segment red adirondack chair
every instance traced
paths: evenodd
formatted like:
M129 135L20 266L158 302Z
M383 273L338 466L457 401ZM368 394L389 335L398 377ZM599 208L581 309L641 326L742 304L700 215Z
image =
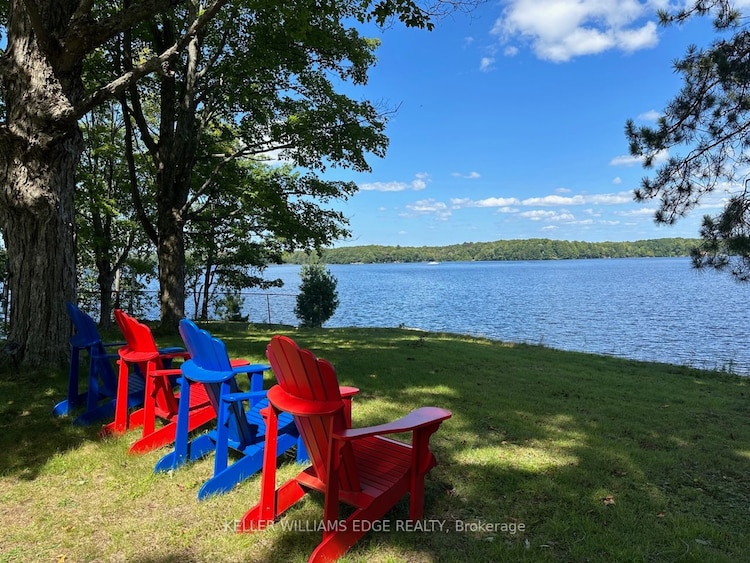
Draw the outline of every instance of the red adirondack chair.
M171 361L180 358L184 360L189 358L189 354L182 348L158 349L149 327L139 322L118 308L113 314L126 340L126 345L119 349L119 368L117 397L114 421L104 426L100 434L121 434L132 428L142 427L142 436L129 448L129 453L143 453L174 442L177 422L179 393L177 387L177 378L181 373L179 367L171 368ZM215 412L202 385L194 384L190 396L188 431L192 431L215 418ZM145 378L145 387L143 407L129 413L126 401L119 396L127 392L130 367L137 365ZM157 428L157 419L161 419L163 424Z
M324 493L323 539L309 558L310 562L333 561L340 557L372 527L367 524L380 520L406 493L410 494L410 520L420 520L423 515L425 475L437 462L429 447L429 439L443 421L451 417L451 411L435 407L422 407L394 422L366 428L352 429L346 414L335 371L330 363L297 346L295 342L285 336L274 336L267 348L267 356L279 383L268 391L269 404L260 501L243 516L239 531L254 531L266 528L291 506L312 490ZM312 465L277 489L275 445L278 415L282 412L292 413L302 437ZM412 443L408 444L388 438L383 435L412 432ZM346 520L339 520L339 501L356 508Z

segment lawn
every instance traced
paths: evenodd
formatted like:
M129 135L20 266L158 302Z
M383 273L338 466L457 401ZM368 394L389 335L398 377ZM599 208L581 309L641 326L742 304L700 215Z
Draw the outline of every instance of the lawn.
M506 561L740 561L750 552L750 412L748 379L727 373L713 372L443 334L394 329L330 329L303 331L286 330L299 344L334 362L341 383L361 388L353 407L354 426L384 423L422 405L437 405L454 412L431 441L439 465L430 472L426 485L425 520L416 527L407 527L408 502L403 500L342 560L351 562ZM322 517L321 497L313 496L290 511L283 521L261 533L235 534L236 521L259 499L259 476L249 479L228 494L197 503L197 490L213 469L210 457L170 474L154 475L153 465L167 450L132 457L125 452L137 433L99 441L96 427L72 427L69 418L55 419L50 415L53 404L65 396L66 373L44 371L10 374L6 364L0 376L0 561L306 561L321 535L304 527ZM208 327L225 340L231 355L261 362L270 329L217 326ZM299 469L289 457L280 466L280 479L290 477Z

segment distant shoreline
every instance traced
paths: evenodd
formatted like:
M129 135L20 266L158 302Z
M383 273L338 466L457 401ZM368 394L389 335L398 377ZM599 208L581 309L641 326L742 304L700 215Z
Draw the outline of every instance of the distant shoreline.
M544 239L520 239L489 242L470 242L445 246L424 246L418 247L371 245L353 246L321 249L316 256L320 261L328 264L441 262L474 261L551 260L611 258L676 257L688 257L701 245L701 239L676 238L663 238L624 242L591 242ZM310 261L310 255L302 251L284 255L284 263L304 264Z

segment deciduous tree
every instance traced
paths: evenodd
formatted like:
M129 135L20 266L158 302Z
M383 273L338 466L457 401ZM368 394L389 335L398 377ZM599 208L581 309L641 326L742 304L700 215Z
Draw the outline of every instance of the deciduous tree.
M297 23L296 12L305 12L312 18L338 9L339 2L303 2L199 0L0 0L0 33L7 38L7 45L0 55L1 108L3 113L0 125L0 219L10 264L11 316L10 338L19 344L19 357L29 364L63 363L67 356L67 338L70 330L64 303L75 298L75 271L73 243L75 172L84 146L78 120L106 100L118 98L141 80L155 75L159 81L171 81L173 70L187 60L200 45L215 17L236 13L236 9L249 7L256 12L277 10ZM129 32L139 32L146 26L158 31L153 48L131 57L133 64L104 83L83 85L83 62L104 45L125 39ZM375 18L380 24L395 16L409 25L432 26L428 12L412 0L364 1L351 16L362 20ZM303 110L292 128L281 128L285 135L304 137L313 131ZM180 245L179 233L169 232L174 225L160 226L160 252L170 252L170 245ZM269 83L254 79L241 91L263 101ZM180 119L194 119L183 112L185 105L202 103L186 91L173 106ZM186 202L180 193L164 194L159 206L178 211ZM266 40L241 44L237 56L256 46L274 50L273 35ZM357 124L340 119L339 127L328 132L328 141L335 142L338 134ZM299 150L299 164L317 165L319 158L312 152ZM305 105L292 94L285 100L290 116ZM162 152L184 150L183 143L167 144L160 138ZM189 174L189 166L159 171L164 175ZM261 122L273 124L275 117L259 105ZM311 19L298 31L298 38L315 31ZM175 272L160 272L161 277L180 273L178 264ZM176 115L161 113L172 121ZM221 84L221 74L212 78ZM225 64L228 70L233 65L228 59ZM330 111L341 108L334 102ZM344 102L333 95L331 101Z

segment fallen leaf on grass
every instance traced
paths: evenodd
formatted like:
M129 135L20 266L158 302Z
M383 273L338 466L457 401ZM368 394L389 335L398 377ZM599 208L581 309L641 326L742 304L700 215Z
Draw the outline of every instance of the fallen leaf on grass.
M613 505L615 504L615 500L613 495L608 495L602 499L605 506L606 505Z

